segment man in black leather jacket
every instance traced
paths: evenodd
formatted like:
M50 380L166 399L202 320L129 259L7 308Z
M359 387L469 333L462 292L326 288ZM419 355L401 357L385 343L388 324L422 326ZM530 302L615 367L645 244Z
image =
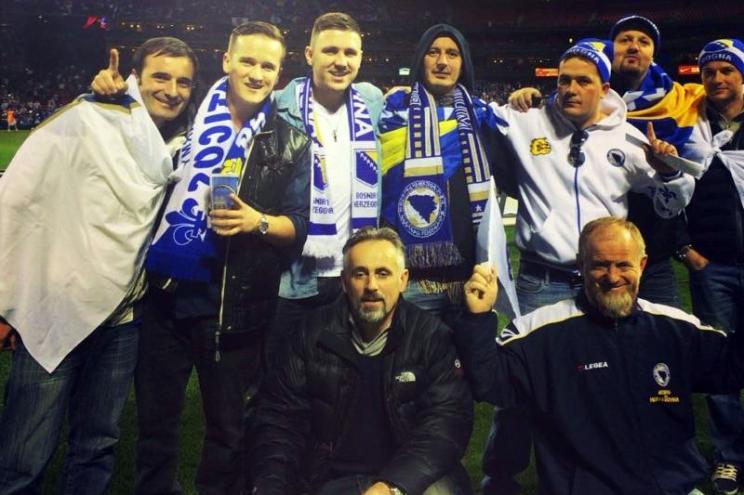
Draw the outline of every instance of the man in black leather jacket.
M255 422L253 477L255 495L308 493L327 495L471 494L468 480L459 461L465 451L472 428L472 400L446 326L435 317L400 298L408 280L403 247L398 235L389 228L364 228L351 237L344 248L343 286L346 296L311 314L280 356L280 366L271 372L259 395Z
M197 370L205 417L205 440L195 482L199 493L234 495L243 491L244 400L257 385L261 363L263 333L273 315L281 271L301 249L306 236L309 198L309 142L304 133L277 117L270 95L277 81L286 46L280 30L269 23L255 22L242 25L233 30L223 64L226 80L214 84L200 109L218 107L218 112L201 120L198 112L194 136L181 150L198 158L201 152L193 147L201 143L238 142L259 115L251 140L236 156L243 171L237 194L232 195L233 208L209 210L210 226L217 234L215 255L204 262L208 275L207 280L188 280L177 275L191 268L188 263L176 262L175 271L159 272L150 264L151 273L166 280L158 288L152 282L145 312L138 367L135 375L138 427L136 493L182 493L176 479L179 421L184 402L187 384L193 368ZM218 121L219 126L199 131L199 122ZM172 222L175 216L167 211L162 222ZM197 163L193 168L214 171L214 165L205 168ZM150 251L148 262L152 260L156 245Z

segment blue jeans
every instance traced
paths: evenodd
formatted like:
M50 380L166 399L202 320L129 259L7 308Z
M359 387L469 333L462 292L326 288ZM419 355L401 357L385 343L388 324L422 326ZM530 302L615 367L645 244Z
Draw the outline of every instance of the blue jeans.
M482 459L482 468L484 475L481 485L483 495L509 495L519 493L520 486L513 478L529 466L532 439L530 421L526 412L521 407L503 409L495 408L493 420ZM523 315L542 307L567 299L575 297L582 288L578 279L569 281L567 277L556 278L546 271L543 276L536 275L533 271L539 271L540 267L521 259L519 274L516 281L516 290L521 311ZM523 269L526 265L535 269L526 274Z
M422 309L436 316L451 326L464 308L464 302L461 289L450 292L443 288L439 291L424 291L418 281L414 280L410 280L406 289L403 294L404 299ZM453 282L452 286L459 283Z
M702 270L690 272L690 287L694 314L704 322L718 327L729 333L741 331L744 324L744 318L742 314L742 304L744 300L744 265L724 264L711 261ZM709 408L711 441L714 448L714 456L717 462L733 463L744 467L744 413L740 401L740 394L730 394L708 395L706 399Z
M0 495L38 493L44 470L56 447L66 412L68 416L69 432L67 453L58 483L59 493L75 495L104 493L111 477L114 461L114 448L119 438L118 422L130 388L137 357L138 322L109 327L99 327L70 353L53 372L49 373L32 358L20 340L13 354L10 372L5 390L5 405L0 418Z
M581 289L580 281L572 282L564 280L559 280L551 279L550 274L541 277L525 273L520 269L516 282L516 289L520 310L523 315L531 312L541 307L556 303L562 300L572 298L578 294ZM526 262L523 260L520 267Z

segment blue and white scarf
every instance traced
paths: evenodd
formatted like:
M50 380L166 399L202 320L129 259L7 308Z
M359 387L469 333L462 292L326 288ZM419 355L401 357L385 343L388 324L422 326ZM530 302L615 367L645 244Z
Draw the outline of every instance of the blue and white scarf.
M460 264L463 260L452 239L450 211L439 136L439 126L435 98L418 82L413 85L408 108L407 136L403 175L400 184L390 184L394 188L401 191L397 207L396 227L406 247L410 266L417 267L452 266ZM457 121L458 138L469 195L472 225L477 228L482 218L490 187L490 167L474 126L475 119L471 97L461 84L454 89L454 114Z
M236 132L232 124L227 102L227 78L222 78L213 85L199 107L193 127L189 132L179 158L179 171L180 181L174 186L147 258L147 269L169 277L185 280L210 281L212 261L218 257L216 234L209 228L207 216L211 174L219 172L227 160L244 160L254 137L265 125L272 103L271 98L267 98L259 111Z
M297 88L298 104L306 132L312 141L311 202L307 239L303 249L303 255L317 258L338 256L342 247L338 234L331 195L333 179L328 176L325 160L325 155L321 133L317 131L313 107L311 78L307 77ZM367 107L362 96L351 86L346 93L346 109L351 142L350 169L352 175L351 208L351 227L354 231L363 227L377 225L379 194L378 188L379 170L375 132Z
M629 112L646 108L651 106L661 99L665 97L672 87L673 81L660 66L652 62L638 90L626 92L623 97Z

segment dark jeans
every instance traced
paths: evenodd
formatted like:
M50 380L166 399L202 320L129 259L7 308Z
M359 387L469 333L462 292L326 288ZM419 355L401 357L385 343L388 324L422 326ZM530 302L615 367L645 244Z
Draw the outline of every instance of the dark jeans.
M239 494L244 487L245 413L246 397L250 387L255 385L261 363L260 339L239 345L231 344L231 336L222 334L220 361L216 361L213 329L215 322L214 318L198 319L175 319L169 309L168 296L157 290L151 290L144 316L139 360L135 375L139 437L137 443L135 492L139 494L180 494L182 491L176 478L180 420L186 394L186 387L193 369L197 371L205 421L205 434L200 462L197 471L195 485L200 494Z
M638 297L645 300L655 303L663 304L675 307L680 307L680 303L676 280L673 267L672 260L668 258L647 265L642 275Z
M694 314L704 322L718 327L729 333L741 331L744 324L744 316L742 312L744 301L744 265L724 264L711 261L702 270L690 272L690 287ZM717 462L724 462L744 466L744 410L741 405L739 394L730 394L708 395L706 399L709 410L711 441L714 448L714 456Z
M529 467L532 438L532 431L527 413L523 408L513 407L502 409L495 407L493 421L482 458L482 468L484 475L481 485L484 495L511 495L519 492L520 486L513 478ZM581 289L578 279L574 280L568 275L558 277L548 272L542 273L539 265L522 259L520 263L520 271L516 281L516 290L522 315L542 307L576 296Z
M129 323L116 326L98 328L69 353L52 373L48 373L28 352L20 339L13 354L10 372L5 390L5 405L0 418L0 494L38 494L43 472L56 447L62 428L64 417L68 414L69 432L67 452L58 484L58 493L74 495L103 494L110 480L114 464L114 448L119 438L119 420L130 389L137 357L138 323Z
M276 362L283 347L290 338L306 314L315 309L334 302L342 292L341 278L337 277L318 277L318 294L309 298L295 299L278 298L275 316L270 331L266 336L265 351L267 366L271 366Z

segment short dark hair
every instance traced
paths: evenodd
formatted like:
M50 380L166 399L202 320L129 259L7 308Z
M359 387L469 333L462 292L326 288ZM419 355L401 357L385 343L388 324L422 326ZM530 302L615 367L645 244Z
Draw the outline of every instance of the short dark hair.
M331 30L350 31L355 32L361 36L361 30L359 25L355 19L348 14L340 12L328 12L316 18L313 25L311 33L311 44L320 32L327 30Z
M346 254L354 246L363 242L372 241L386 241L392 244L396 250L399 256L399 261L401 265L401 269L404 269L406 265L405 260L405 247L402 241L396 231L388 227L373 227L369 226L363 228L352 234L343 247L342 252L344 256L344 266L346 263Z
M241 36L254 35L262 35L279 42L283 49L283 58L286 53L286 44L284 36L281 30L273 24L262 21L249 21L237 26L231 31L228 42L228 52L231 49L235 39Z
M162 55L172 57L186 57L190 59L194 67L194 72L196 75L198 68L198 60L196 55L190 47L183 41L174 37L158 37L151 38L146 41L135 50L132 60L132 68L141 76L145 58L150 55L158 56Z

